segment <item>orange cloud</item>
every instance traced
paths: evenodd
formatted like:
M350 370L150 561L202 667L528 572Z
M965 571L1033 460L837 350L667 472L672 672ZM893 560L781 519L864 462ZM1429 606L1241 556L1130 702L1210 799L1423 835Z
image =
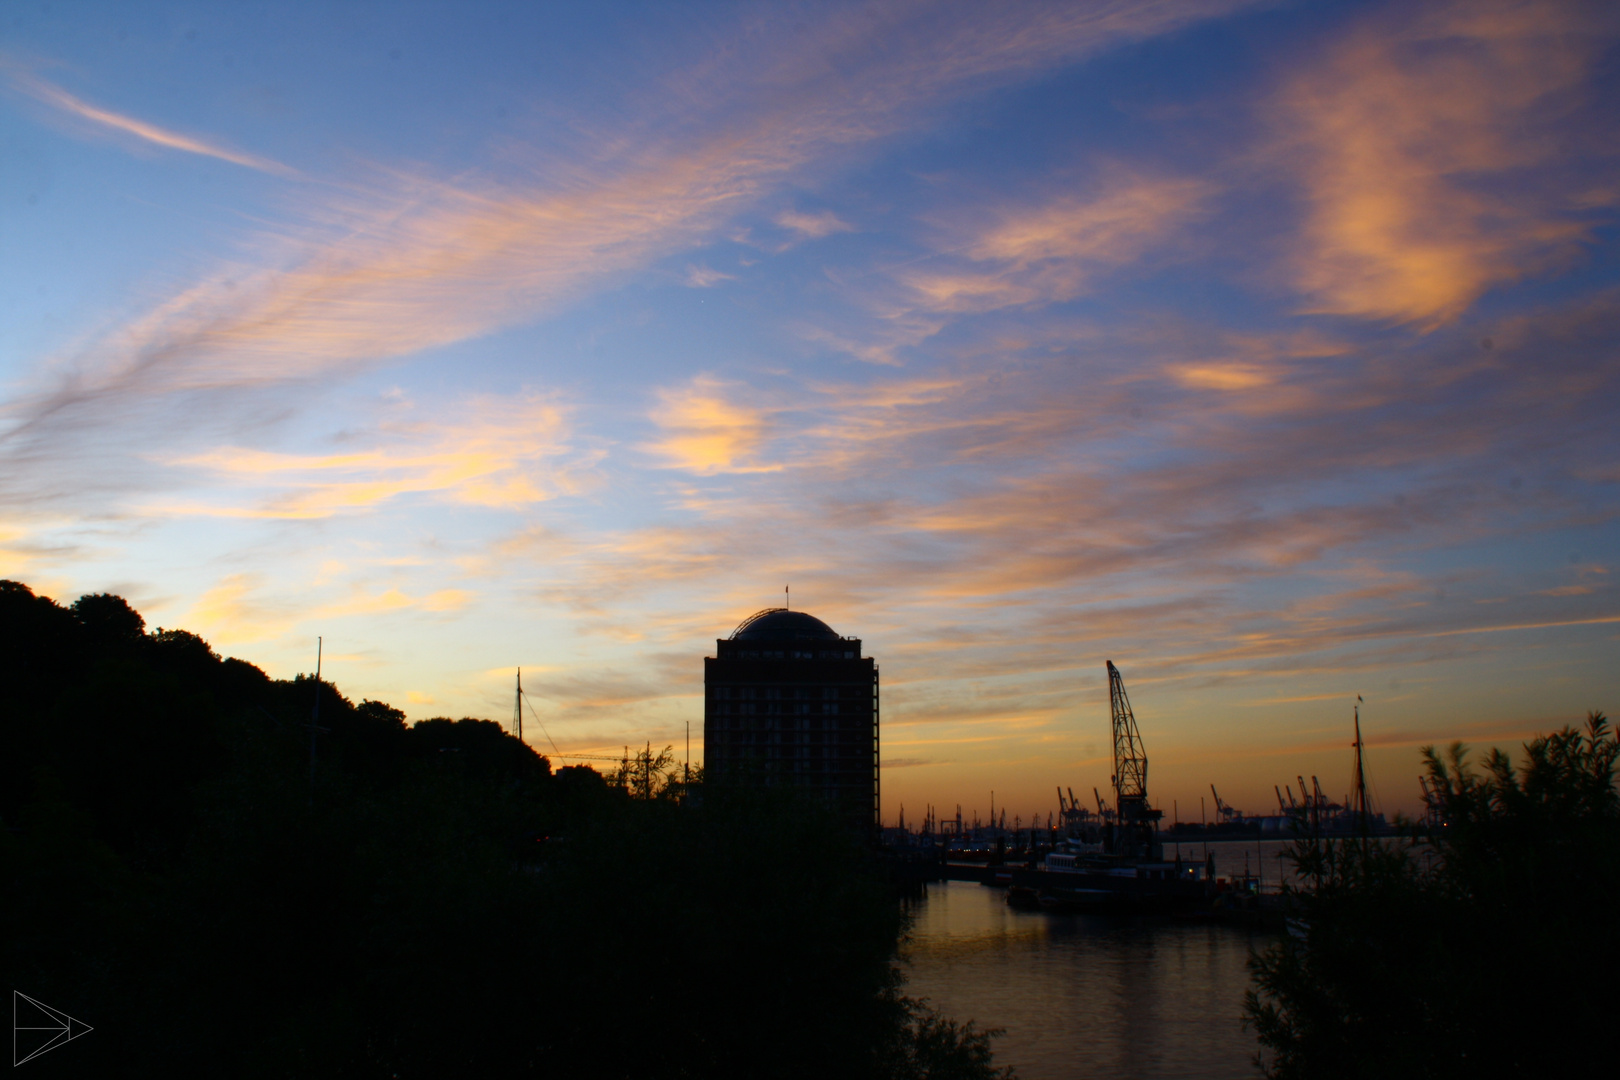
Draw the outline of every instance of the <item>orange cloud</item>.
M1180 382L1190 387L1223 390L1245 390L1268 386L1277 380L1274 374L1254 365L1242 364L1184 364L1172 366L1169 370Z
M218 159L278 176L293 177L298 175L297 171L270 159L233 150L190 136L181 134L138 119L96 107L37 77L14 73L10 78L14 86L39 101L107 129L127 134L154 145Z
M735 472L777 472L782 465L758 462L758 456L764 444L770 421L770 411L736 401L734 389L709 377L698 377L686 386L660 392L661 403L650 416L666 434L644 448L666 460L668 466L704 475Z
M1106 176L1100 190L1084 197L1066 194L1036 205L1001 208L996 221L976 235L960 250L971 264L953 271L917 270L902 274L901 281L925 310L958 313L979 312L999 308L1070 300L1088 290L1097 274L1131 264L1198 215L1212 188L1204 181L1185 178L1148 177L1116 169Z
M506 174L469 172L453 181L393 172L299 200L300 219L263 237L255 259L224 267L47 369L56 386L12 402L14 446L27 442L39 460L56 460L55 446L84 428L142 421L173 425L131 408L132 402L158 402L201 391L254 390L337 373L467 339L547 314L603 281L698 242L817 159L903 130L950 99L1227 13L1248 0L1185 0L1139 8L1095 8L1089 5L1034 6L1012 19L993 9L874 7L827 17L806 33L788 22L671 80L648 96L645 124L596 133L593 152L572 168L513 149L505 156ZM871 50L877 36L898 43L894 50Z
M1596 155L1612 155L1613 118L1571 126L1606 36L1589 6L1571 3L1470 2L1396 7L1392 13L1369 19L1323 57L1313 58L1279 93L1272 109L1283 133L1274 160L1305 187L1306 219L1293 271L1312 312L1364 317L1430 329L1455 319L1488 289L1567 264L1596 227L1590 211L1615 205L1620 195L1608 164L1595 176L1585 165Z
M322 455L278 453L233 447L166 460L167 464L190 467L227 483L231 492L260 491L256 503L202 501L160 504L145 508L147 513L262 518L319 518L372 508L403 495L426 494L465 504L501 508L524 507L576 489L578 478L565 458L568 429L564 409L550 400L534 397L514 402L476 399L464 407L465 417L442 423L391 425L373 436L379 448L356 452Z
M263 581L257 574L230 575L198 597L183 619L186 626L202 634L215 645L233 645L277 638L303 624L341 618L399 613L410 610L441 612L459 609L471 600L471 595L459 590L442 590L423 598L414 598L396 587L373 593L359 586L351 587L343 598L302 608L279 592L274 600L263 597Z

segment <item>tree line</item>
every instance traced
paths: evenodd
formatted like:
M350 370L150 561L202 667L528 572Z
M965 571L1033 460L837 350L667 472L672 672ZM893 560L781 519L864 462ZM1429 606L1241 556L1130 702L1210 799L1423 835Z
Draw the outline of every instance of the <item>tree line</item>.
M587 767L556 768L489 720L440 718L412 724L386 702L352 702L328 682L276 679L183 630L147 629L142 616L116 595L88 595L65 607L17 582L0 581L0 882L7 984L92 1024L93 1034L28 1063L40 1075L303 1077L535 1076L989 1078L997 1075L987 1033L942 1017L905 995L896 958L905 920L870 850L821 808L786 791L702 792L698 782L611 783ZM320 723L311 767L311 716L318 694Z

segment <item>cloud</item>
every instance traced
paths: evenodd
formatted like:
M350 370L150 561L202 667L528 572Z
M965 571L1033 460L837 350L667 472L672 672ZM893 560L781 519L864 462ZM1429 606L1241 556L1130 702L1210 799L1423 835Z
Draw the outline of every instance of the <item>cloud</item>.
M684 282L690 287L699 288L708 288L725 281L737 280L735 275L725 273L706 266L691 264L686 269Z
M1616 26L1595 4L1471 2L1404 6L1365 19L1321 56L1312 56L1279 91L1271 107L1280 134L1271 159L1304 188L1305 220L1292 270L1311 312L1362 317L1429 330L1454 320L1490 288L1562 268L1578 257L1601 219L1593 213L1620 203L1620 187L1612 181L1616 123L1590 82L1605 41L1612 41Z
M96 107L52 84L36 77L15 72L10 75L11 84L34 99L99 126L104 129L130 135L150 144L213 158L281 177L298 177L297 171L270 159L233 150L190 136L178 133L138 119Z
M783 182L841 161L839 153L943 116L950 101L1238 9L1238 0L1188 0L1180 3L937 9L881 5L832 11L805 33L788 15L748 27L737 44L647 93L643 120L592 131L571 163L518 146L508 148L499 167L470 170L452 180L381 168L365 179L300 192L285 224L267 230L237 263L221 266L44 368L40 383L0 408L0 459L6 460L11 501L65 499L60 472L99 473L85 458L128 457L130 442L167 445L206 416L224 426L229 411L268 410L268 392L328 378L542 317L615 277L702 241Z
M1033 205L1000 207L995 221L970 238L959 251L970 263L958 270L914 270L900 276L921 308L958 314L1070 300L1089 289L1098 273L1128 266L1198 216L1212 189L1207 182L1191 178L1151 177L1116 169L1109 171L1095 192L1085 195L1062 194Z
M832 210L815 213L809 213L790 209L779 213L772 219L775 223L785 229L795 232L808 239L819 239L835 233L854 231L854 227L843 221Z
M668 466L707 476L722 473L776 471L782 466L756 460L770 427L770 411L742 403L730 392L736 389L707 376L699 376L683 387L660 391L660 404L650 415L664 435L644 448L665 461Z
M197 473L223 487L223 494L186 501L157 502L141 508L143 514L268 518L313 519L369 510L404 496L425 495L460 504L505 509L521 508L579 489L582 461L568 456L566 410L554 401L533 395L513 401L478 397L462 404L459 418L432 421L392 420L371 434L350 433L347 442L373 441L375 448L320 454L293 454L226 446L198 454L164 459L164 464Z
M310 604L288 594L285 589L276 589L268 596L263 576L249 573L229 575L201 594L184 616L184 625L200 633L214 645L225 646L276 639L303 625L337 619L381 615L395 615L408 611L444 612L461 608L471 597L458 590L442 590L426 597L414 597L396 587L373 591L354 584L338 597Z
M1085 338L1079 354L1058 353L1038 335L1000 365L765 390L712 380L674 393L672 400L701 399L697 414L731 418L715 425L718 450L688 462L701 477L656 523L543 557L567 568L537 589L607 631L619 619L649 643L702 636L768 582L789 580L818 614L906 652L906 669L923 680L1067 669L1079 642L1110 643L1175 678L1239 678L1243 673L1330 670L1363 662L1334 653L1346 649L1398 665L1496 645L1455 645L1509 627L1604 626L1616 608L1612 588L1513 590L1500 568L1477 583L1393 570L1412 554L1613 520L1614 508L1580 478L1580 467L1614 443L1607 417L1620 390L1620 365L1603 346L1620 328L1608 298L1496 323L1493 351L1444 343L1359 348L1285 330L1273 336L1164 326ZM1534 490L1481 479L1519 471L1532 459L1541 478ZM771 475L719 474L738 462L775 468ZM1488 595L1505 599L1487 610L1473 602Z
M881 273L877 286L864 273L839 284L876 323L859 337L820 325L800 326L800 336L871 363L898 367L907 353L964 318L1007 309L1036 308L1077 299L1120 276L1141 272L1148 258L1171 251L1175 240L1204 215L1218 188L1213 182L1195 178L1151 174L1112 163L1098 168L1094 178L1080 190L1070 176L1047 181L1040 192L1018 198L1004 198L987 209L978 205L934 212L932 252Z

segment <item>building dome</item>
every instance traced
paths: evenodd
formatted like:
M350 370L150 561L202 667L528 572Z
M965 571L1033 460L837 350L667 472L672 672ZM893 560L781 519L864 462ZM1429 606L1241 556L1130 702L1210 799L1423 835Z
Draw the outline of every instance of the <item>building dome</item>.
M822 621L806 613L782 608L768 608L754 614L740 624L732 634L730 641L842 641L839 635Z

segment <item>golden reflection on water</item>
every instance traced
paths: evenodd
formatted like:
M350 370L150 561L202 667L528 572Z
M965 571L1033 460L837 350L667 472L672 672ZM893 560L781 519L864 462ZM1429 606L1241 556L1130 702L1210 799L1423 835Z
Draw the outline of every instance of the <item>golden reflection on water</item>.
M1151 920L1111 919L1014 910L1004 903L1004 890L964 883L930 885L927 898L913 904L914 925L905 949L910 995L927 998L951 1018L1006 1029L996 1046L998 1064L1012 1064L1024 1080L1086 1077L1218 1079L1256 1076L1254 1037L1240 1026L1250 948L1264 948L1271 936L1230 927ZM1241 873L1241 861L1219 869Z

